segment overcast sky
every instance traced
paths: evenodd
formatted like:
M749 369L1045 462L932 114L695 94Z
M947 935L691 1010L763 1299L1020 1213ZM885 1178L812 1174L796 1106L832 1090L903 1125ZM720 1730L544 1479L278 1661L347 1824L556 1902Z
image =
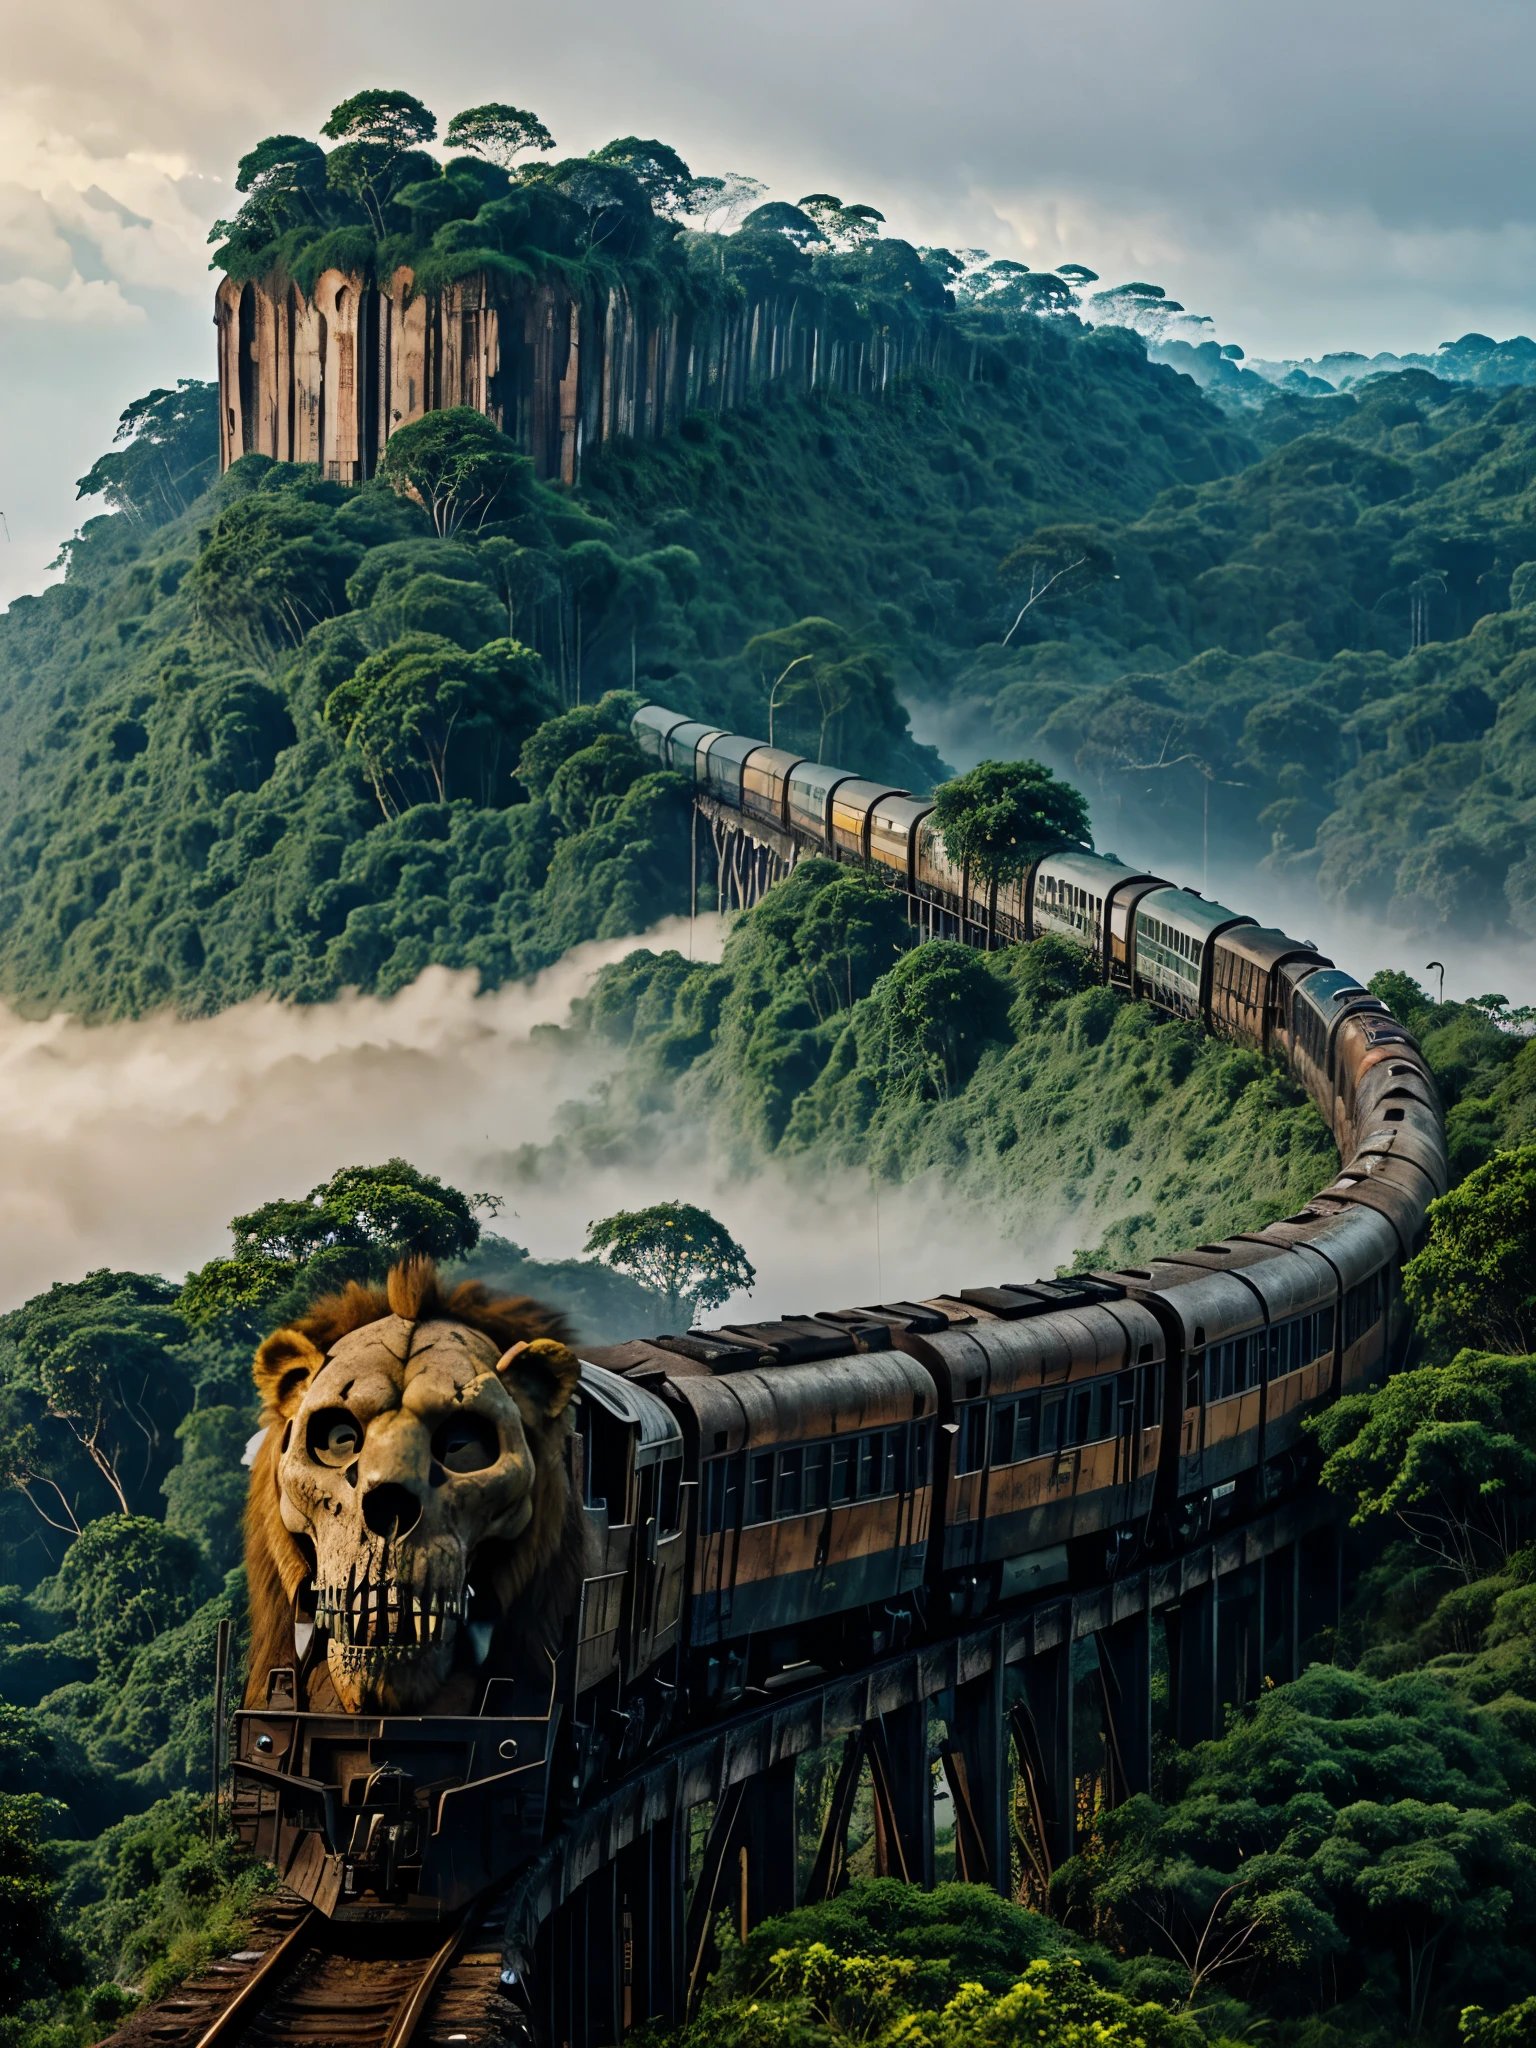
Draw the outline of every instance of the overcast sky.
M778 0L769 8L685 0L431 1L304 0L0 0L0 511L0 604L43 580L49 559L80 518L72 483L108 445L120 409L153 384L213 372L207 225L232 206L232 165L255 138L272 131L315 133L334 101L365 84L408 87L446 117L490 97L533 108L572 153L626 132L668 139L699 172L746 171L766 180L780 199L823 188L882 209L892 232L1051 263L1081 261L1110 281L1149 279L1215 322L1215 335L1263 355L1429 347L1465 331L1536 332L1536 125L1530 117L1536 14L1529 0L1294 0L1285 10L1241 0L880 0Z

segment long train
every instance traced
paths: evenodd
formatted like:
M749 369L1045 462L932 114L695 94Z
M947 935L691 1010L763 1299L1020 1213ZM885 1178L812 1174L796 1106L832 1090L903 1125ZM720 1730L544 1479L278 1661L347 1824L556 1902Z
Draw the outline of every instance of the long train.
M1329 1402L1376 1386L1403 1353L1399 1270L1421 1241L1428 1204L1448 1186L1442 1110L1422 1053L1381 1001L1312 948L1149 874L1074 846L1044 856L1010 887L981 890L944 854L930 803L648 705L633 721L641 745L695 782L710 807L789 855L818 852L885 873L921 930L991 944L1056 932L1090 953L1106 983L1278 1060L1309 1092L1339 1145L1339 1174L1294 1216L1129 1269L961 1288L954 1293L637 1340L586 1352L570 1460L597 1556L572 1631L548 1673L488 1681L473 1716L309 1714L287 1666L269 1673L265 1706L236 1716L236 1823L293 1889L339 1921L431 1920L459 1913L667 1740L828 1673L849 1670L1039 1597L1105 1583L1302 1492L1314 1474L1305 1420Z

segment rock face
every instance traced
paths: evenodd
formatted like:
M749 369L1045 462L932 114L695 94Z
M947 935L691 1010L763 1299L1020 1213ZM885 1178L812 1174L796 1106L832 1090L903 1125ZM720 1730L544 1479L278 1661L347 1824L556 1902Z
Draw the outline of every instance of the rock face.
M332 269L321 274L309 295L287 280L223 281L216 296L223 469L248 452L317 465L334 481L359 482L372 475L390 432L431 410L468 405L486 414L533 459L538 477L573 483L586 452L612 439L647 439L677 429L689 412L728 410L771 384L877 394L895 377L969 348L936 313L881 326L845 306L787 296L701 312L646 307L622 287L581 297L559 282L513 283L482 273L445 288L416 292L411 270L402 267L382 286Z

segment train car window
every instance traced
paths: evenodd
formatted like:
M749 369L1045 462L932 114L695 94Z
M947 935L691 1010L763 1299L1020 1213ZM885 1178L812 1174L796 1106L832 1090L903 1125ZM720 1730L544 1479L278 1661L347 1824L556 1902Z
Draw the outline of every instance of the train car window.
M978 1402L961 1409L959 1414L960 1428L958 1443L957 1473L967 1473L981 1469L986 1462L987 1404Z
M679 1528L681 1516L681 1494L682 1460L678 1456L664 1460L661 1467L658 1506L658 1523L662 1532L671 1534Z
M707 1533L720 1533L740 1521L745 1461L741 1453L706 1460L702 1469L701 1527Z
M884 1432L867 1433L861 1440L858 1474L858 1496L861 1500L878 1497L888 1490L885 1483L886 1445Z
M822 1444L807 1447L804 1454L804 1507L807 1512L823 1509L828 1504L832 1445Z
M1384 1311L1386 1295L1385 1275L1378 1271L1348 1291L1344 1298L1344 1322L1343 1341L1346 1349L1354 1345L1379 1321Z
M799 1514L802 1510L804 1453L802 1448L780 1451L775 1506L775 1514L781 1517Z
M1062 1446L1062 1434L1065 1410L1065 1398L1061 1393L1042 1395L1041 1402L1038 1454L1055 1454Z
M1189 1354L1186 1365L1184 1404L1186 1408L1198 1407L1201 1402L1201 1391L1206 1359L1204 1351Z
M913 1481L915 1488L928 1485L930 1424L925 1420L913 1424Z
M1210 1346L1207 1353L1207 1399L1212 1402L1230 1398L1248 1391L1259 1384L1263 1374L1265 1348L1263 1332L1255 1332Z
M854 1498L856 1481L857 1439L845 1438L832 1443L832 1458L831 1500L834 1505L850 1502Z
M906 1425L886 1432L886 1443L887 1451L886 1464L887 1490L900 1493L907 1491L907 1454L908 1430Z
M747 1520L754 1523L770 1520L773 1515L773 1482L775 1454L770 1451L756 1453L752 1456Z

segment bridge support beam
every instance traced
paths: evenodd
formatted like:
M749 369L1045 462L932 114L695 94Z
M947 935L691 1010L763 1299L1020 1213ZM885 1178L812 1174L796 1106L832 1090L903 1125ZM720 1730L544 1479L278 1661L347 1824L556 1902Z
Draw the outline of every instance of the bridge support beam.
M1005 1717L1005 1675L1003 1642L1000 1632L996 1639L991 1668L984 1675L956 1686L951 1747L944 1760L956 1811L957 1874L963 1882L989 1884L1004 1897L1012 1896L1009 1836L1009 1782Z
M896 1877L928 1889L933 1884L933 1783L929 1752L929 1704L924 1697L884 1714L872 1729L870 1752L875 1794L875 1857L877 1874Z
M1100 1631L1097 1638L1112 1778L1111 1796L1113 1804L1151 1789L1151 1634L1149 1613L1144 1609Z
M1212 1738L1218 1725L1216 1659L1217 1600L1214 1579L1182 1592L1177 1608L1167 1615L1173 1732L1174 1740L1184 1747Z
M1030 1778L1049 1871L1054 1872L1073 1854L1075 1846L1076 1794L1073 1747L1072 1641L1068 1640L1038 1651L1022 1664L1023 1700L1013 1717L1021 1767Z
M739 1842L745 1857L744 1917L747 1930L795 1908L798 1849L798 1811L796 1793L796 1759L791 1755L747 1783L742 1805Z

